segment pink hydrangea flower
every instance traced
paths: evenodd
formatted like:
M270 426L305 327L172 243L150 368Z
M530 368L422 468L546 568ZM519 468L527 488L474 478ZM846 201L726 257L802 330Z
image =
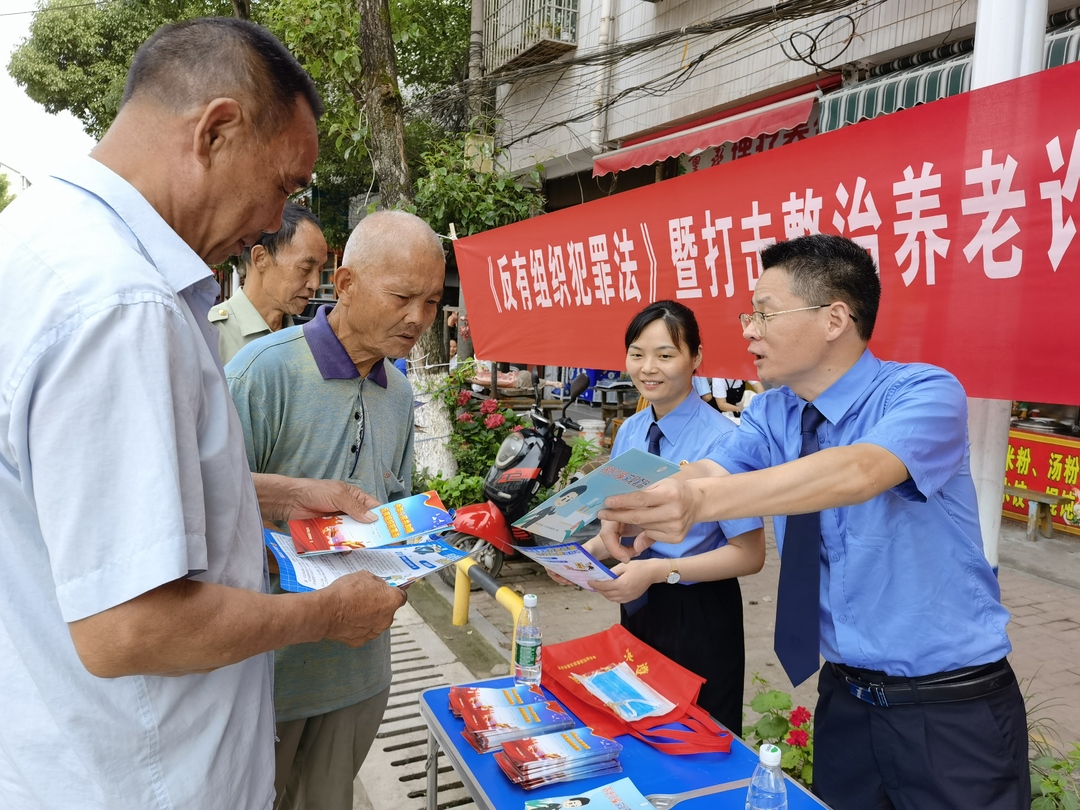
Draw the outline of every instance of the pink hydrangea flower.
M457 422L468 423L472 423L474 420L472 414L468 412L464 412L459 414L457 418Z
M457 406L461 407L465 405L472 397L472 393L467 390L462 390L459 394L456 401Z
M492 399L485 399L481 404L479 409L480 413L485 415L494 413L498 408L498 404L496 400Z
M494 413L487 416L484 422L485 427L489 429L497 428L505 423L505 418L502 414Z

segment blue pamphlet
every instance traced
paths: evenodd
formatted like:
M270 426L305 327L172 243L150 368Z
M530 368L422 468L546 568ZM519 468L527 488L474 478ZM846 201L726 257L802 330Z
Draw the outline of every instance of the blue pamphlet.
M632 449L621 454L549 498L517 521L513 525L536 535L560 542L566 542L573 533L594 520L607 497L643 489L679 470L678 464L636 449Z

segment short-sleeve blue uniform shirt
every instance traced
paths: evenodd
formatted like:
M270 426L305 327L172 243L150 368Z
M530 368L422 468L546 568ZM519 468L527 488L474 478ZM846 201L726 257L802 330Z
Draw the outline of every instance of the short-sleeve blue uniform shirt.
M936 366L880 361L867 350L850 370L813 402L826 419L818 433L821 448L869 443L886 448L905 464L911 478L865 503L821 511L822 534L820 611L822 655L829 661L906 676L921 676L1000 660L1012 649L1005 630L1009 612L1001 605L999 584L983 553L974 484L970 475L965 392L954 376ZM755 397L743 416L741 428L709 457L732 473L763 469L798 458L801 442L801 413L806 403L785 386ZM778 516L773 521L781 548L786 519Z

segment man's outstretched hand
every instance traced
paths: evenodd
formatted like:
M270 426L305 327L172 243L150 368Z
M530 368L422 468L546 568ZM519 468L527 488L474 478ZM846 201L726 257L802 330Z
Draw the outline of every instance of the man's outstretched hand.
M641 491L608 497L599 515L603 522L600 534L608 551L614 558L624 562L639 554L654 542L680 543L696 521L696 491L688 481L668 477ZM620 536L636 536L632 549L621 545Z

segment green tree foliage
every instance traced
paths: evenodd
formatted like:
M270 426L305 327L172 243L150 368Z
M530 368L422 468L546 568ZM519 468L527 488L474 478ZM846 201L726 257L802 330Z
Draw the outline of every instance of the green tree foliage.
M0 211L4 210L14 199L14 195L10 191L10 182L8 176L0 170Z
M198 16L231 13L231 3L200 0L129 2L115 0L93 5L77 0L42 0L30 27L30 36L12 54L8 67L9 73L30 97L51 113L68 110L78 118L88 134L99 139L115 117L122 94L127 69L139 45L162 24Z
M30 96L52 113L71 110L92 137L101 137L116 115L128 67L140 43L162 24L200 16L233 14L231 0L106 0L94 6L79 0L41 0L27 39L13 53L7 70ZM343 246L347 233L348 200L372 187L372 170L367 148L368 133L361 103L359 49L356 38L360 22L356 4L345 0L256 0L251 5L252 19L265 25L285 43L314 78L328 110L320 126L320 157L315 170L317 184L310 203L326 224L328 240L333 247ZM468 59L469 0L391 0L391 17L401 80L408 95L421 95L441 89L460 76ZM414 175L421 171L420 154L445 133L429 121L410 121L406 127L406 151Z
M427 221L437 233L448 234L450 223L454 224L458 236L465 236L525 219L542 212L544 203L538 168L524 175L516 176L499 167L499 152L493 148L491 140L477 136L463 135L437 141L421 156L422 168L415 196L416 213Z
M466 77L471 6L470 0L390 0L390 11L398 72L406 96L422 96L437 92Z
M319 129L347 162L367 135L362 114L359 50L356 41L356 32L360 25L360 16L354 3L323 0L282 0L258 5L263 21L297 58L313 78L323 98L327 110Z

